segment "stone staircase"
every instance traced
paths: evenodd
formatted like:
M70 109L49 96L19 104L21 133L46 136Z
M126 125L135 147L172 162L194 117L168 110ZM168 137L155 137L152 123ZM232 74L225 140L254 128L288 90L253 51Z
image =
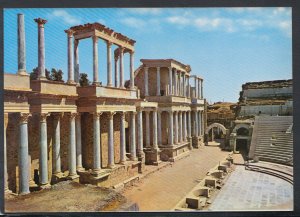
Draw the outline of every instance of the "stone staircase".
M253 133L251 142L250 149L249 157L254 159L258 156L259 160L289 165L293 165L293 130L292 132L293 116L256 116L255 121Z

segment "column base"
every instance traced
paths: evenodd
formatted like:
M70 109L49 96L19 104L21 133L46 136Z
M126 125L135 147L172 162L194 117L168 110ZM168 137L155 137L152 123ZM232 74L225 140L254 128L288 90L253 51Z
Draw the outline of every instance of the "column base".
M6 194L13 194L12 191L7 188L4 190L5 195Z
M100 82L93 82L92 85L97 86L102 86Z
M27 70L20 70L16 73L19 75L24 76L28 76L29 74L25 71Z
M68 84L76 84L76 82L72 80L68 80L67 83Z
M32 188L37 187L38 187L38 185L31 179L29 182L29 187L31 188L34 187Z
M113 87L113 85L111 84L107 84L107 87Z
M126 160L122 160L119 162L121 165L125 165L126 164Z
M49 80L45 77L38 77L37 80Z
M19 195L25 195L30 194L30 191L26 192L19 193Z
M41 184L39 185L40 189L50 189L51 187L52 186L48 183L44 184Z
M107 166L109 169L112 169L116 167L116 165L115 164L112 164Z
M99 174L103 171L100 169L93 169L91 173L91 175L95 176L95 177L99 176Z
M68 175L66 178L66 180L74 180L79 178L79 175L77 174L70 174L72 175Z
M75 169L79 172L81 172L85 171L85 167L84 169L81 165L80 167L78 167Z
M137 161L138 159L136 156L134 157L130 157L130 160L133 161Z

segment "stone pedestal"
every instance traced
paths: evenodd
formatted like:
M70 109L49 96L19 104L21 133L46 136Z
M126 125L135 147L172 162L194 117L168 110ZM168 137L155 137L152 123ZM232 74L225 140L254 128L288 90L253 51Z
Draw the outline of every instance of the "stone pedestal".
M199 148L200 144L199 139L199 137L193 136L192 139L192 146L195 148Z
M148 165L157 165L161 162L160 157L160 150L158 149L154 149L150 148L152 149L146 149L144 150L145 154L145 164Z
M188 146L191 151L193 148L192 141L192 137L187 137L187 140L189 144Z

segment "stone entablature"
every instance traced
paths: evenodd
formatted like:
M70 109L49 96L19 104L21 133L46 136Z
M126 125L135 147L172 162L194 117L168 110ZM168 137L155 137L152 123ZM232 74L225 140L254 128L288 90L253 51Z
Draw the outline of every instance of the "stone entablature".
M114 87L106 87L98 86L92 85L94 86L78 87L77 90L80 97L91 97L95 96L98 97L115 98L134 99L138 99L139 95L139 91L136 89L133 90L129 89L121 89Z
M144 67L169 67L177 69L179 71L181 71L188 74L189 75L191 71L191 67L173 59L141 59L142 64L143 62Z
M32 91L32 89L30 87L30 79L29 75L25 75L11 74L5 73L4 76L4 90L14 90L19 91L17 90L24 91Z
M167 103L185 103L189 104L191 103L191 99L185 97L177 96L147 96L144 98L148 101L152 102Z
M47 94L65 96L78 96L76 89L76 84L69 84L61 82L46 80L32 80L30 83L30 85L33 91L36 91L40 93L41 94Z
M70 28L70 29L74 31L74 35L75 39L81 39L93 36L95 35L111 42L120 46L125 47L133 51L134 51L134 45L136 41L132 39L128 38L128 37L109 28L99 23L95 22L96 23L89 23L82 25L74 26Z

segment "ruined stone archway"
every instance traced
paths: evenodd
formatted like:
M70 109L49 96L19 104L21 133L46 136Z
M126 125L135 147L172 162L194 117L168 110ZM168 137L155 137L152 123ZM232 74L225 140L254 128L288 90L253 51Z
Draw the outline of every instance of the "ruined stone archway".
M215 127L219 128L220 129L221 129L223 134L226 135L226 130L228 130L224 127L225 126L219 123L214 123L210 125L206 128L205 134L208 134L211 129Z

